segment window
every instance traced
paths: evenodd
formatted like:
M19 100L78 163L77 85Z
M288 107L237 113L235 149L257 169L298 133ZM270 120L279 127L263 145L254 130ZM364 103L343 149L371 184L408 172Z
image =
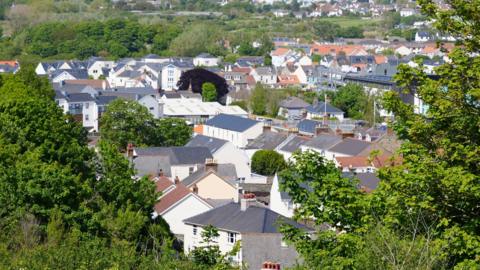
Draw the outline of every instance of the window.
M149 110L153 111L154 109L154 107L149 107Z
M195 225L193 225L193 235L196 236L197 234L197 226Z
M232 244L236 242L236 233L233 233L229 232L228 235L228 243L232 243Z
M89 107L89 103L85 103L85 108L88 109Z
M89 119L89 115L87 113L85 116L85 121L88 121Z

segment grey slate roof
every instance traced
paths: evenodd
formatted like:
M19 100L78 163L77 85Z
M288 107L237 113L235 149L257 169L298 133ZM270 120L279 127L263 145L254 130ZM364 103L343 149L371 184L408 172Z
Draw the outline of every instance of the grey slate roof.
M214 153L224 146L228 141L215 138L202 135L197 135L191 139L185 146L188 147L207 147L213 155L213 153Z
M319 136L315 137L307 143L304 145L320 150L327 150L343 141L341 136L325 134L320 134Z
M322 123L322 122L306 119L302 119L297 125L299 132L307 133L311 134L315 134L316 128L316 127Z
M267 208L252 206L248 207L245 211L241 211L239 203L230 203L228 204L211 210L196 216L184 220L184 223L201 226L212 225L221 230L243 233L281 233L278 229L281 223L284 222L305 230L311 230L311 229L279 214Z
M374 173L359 173L343 172L342 175L343 177L350 178L356 177L359 181L359 183L360 187L364 187L370 190L375 190L378 186L380 182L380 180L376 174Z
M364 141L348 138L347 138L340 142L338 143L329 149L330 152L341 153L346 155L355 156L360 154L360 153L371 145L371 143Z
M289 109L303 109L309 106L310 104L299 98L297 97L291 96L281 101L279 105L281 107Z
M222 114L220 114L206 121L205 125L211 126L228 130L230 130L238 132L242 132L247 130L255 125L260 122L250 119L232 115Z
M320 101L317 104L311 105L306 108L306 109L308 112L319 113L323 113L325 110L325 103ZM327 103L326 106L326 112L329 113L343 113L343 111Z
M288 135L284 133L280 133L276 132L267 131L263 133L258 137L247 144L246 149L265 149L272 150L274 149L284 141L286 140Z
M90 94L82 93L73 93L75 94L71 94L67 95L67 100L70 102L84 102L95 101L95 100Z
M169 161L170 165L193 164L204 164L206 160L213 158L210 151L207 147L147 147L145 148L135 148L136 156L165 156L169 157Z
M196 171L181 181L186 187L190 186L199 180L203 178L211 172L213 171L219 176L227 182L233 186L236 184L237 177L236 168L234 164L217 164L215 170L205 168L205 166L200 166L197 171Z
M302 145L308 142L309 140L309 138L298 136L293 136L287 143L280 148L281 151L292 153L299 149L301 145Z

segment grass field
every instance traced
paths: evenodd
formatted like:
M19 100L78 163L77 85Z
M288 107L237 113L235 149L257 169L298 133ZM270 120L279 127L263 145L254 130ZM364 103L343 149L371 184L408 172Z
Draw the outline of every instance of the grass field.
M322 21L327 21L329 22L338 24L343 27L360 26L373 26L377 25L380 21L382 19L378 18L373 19L371 18L364 19L357 17L331 17L327 18L323 18L319 20Z

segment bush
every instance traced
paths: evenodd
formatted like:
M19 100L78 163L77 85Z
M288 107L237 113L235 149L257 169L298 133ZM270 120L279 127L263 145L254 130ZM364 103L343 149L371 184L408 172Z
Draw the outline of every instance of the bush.
M273 150L259 150L253 155L252 159L252 163L251 167L253 172L263 175L273 175L277 172L282 170L286 167L286 163L282 155Z

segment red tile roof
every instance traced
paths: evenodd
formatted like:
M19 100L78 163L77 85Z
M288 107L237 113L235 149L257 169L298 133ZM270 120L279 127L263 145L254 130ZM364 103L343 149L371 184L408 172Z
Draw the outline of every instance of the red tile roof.
M290 51L290 49L281 47L280 47L276 49L271 53L272 55L273 56L279 56L284 55Z
M353 157L336 157L337 162L339 163L342 168L347 168L351 166L353 168L364 167L368 167L372 166L372 165L369 161L369 157L367 156L355 156ZM393 165L397 165L401 164L401 158L397 158L392 163L391 158L391 156L385 155L381 155L383 156L378 156L371 162L373 163L373 167L377 168L381 168L387 166Z
M16 67L18 64L18 62L14 60L8 60L6 61L0 61L0 65L8 65L12 67Z
M158 192L162 192L166 190L169 187L174 185L173 181L171 181L168 177L162 176L161 176L154 179L156 187L156 191Z
M85 85L87 85L93 87L91 88L101 89L105 86L106 87L108 87L108 82L105 80L94 80L86 79L83 79L79 80L65 80L65 84Z
M186 187L183 184L179 183L180 184L176 184L174 189L170 191L160 198L160 201L155 204L154 208L156 213L160 215L166 210L184 198L192 192Z

